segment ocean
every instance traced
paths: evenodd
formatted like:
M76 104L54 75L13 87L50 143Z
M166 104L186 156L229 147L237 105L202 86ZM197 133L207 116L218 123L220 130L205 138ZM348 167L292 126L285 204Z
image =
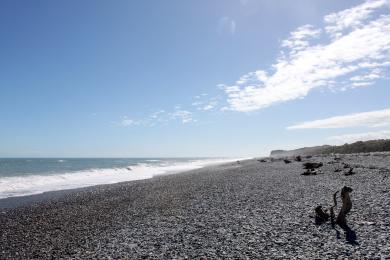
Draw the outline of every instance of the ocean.
M0 159L0 199L11 197L37 194L50 191L70 189L90 186L151 178L156 175L169 174L203 167L207 165L233 161L233 159L221 158L108 158L104 159L92 158L20 158Z

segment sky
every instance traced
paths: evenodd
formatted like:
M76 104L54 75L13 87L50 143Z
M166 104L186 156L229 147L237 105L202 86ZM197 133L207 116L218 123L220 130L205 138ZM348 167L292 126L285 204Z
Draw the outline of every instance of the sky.
M390 0L347 1L331 0L315 0L276 1L260 0L132 1L74 0L61 1L39 0L2 0L0 4L0 157L227 157L243 157L264 156L274 149L288 149L321 144L335 144L380 138L390 138Z

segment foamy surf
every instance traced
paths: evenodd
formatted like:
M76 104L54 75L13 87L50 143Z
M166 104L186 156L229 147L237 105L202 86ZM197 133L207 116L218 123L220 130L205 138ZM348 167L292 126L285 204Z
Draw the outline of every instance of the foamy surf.
M0 177L0 199L11 197L37 194L51 191L71 189L79 188L104 184L110 184L129 181L148 179L158 175L175 173L200 168L208 165L234 161L233 159L209 159L205 160L196 160L184 162L177 162L158 160L152 160L160 163L141 163L121 168L91 169L47 175L43 174L39 174L20 176Z

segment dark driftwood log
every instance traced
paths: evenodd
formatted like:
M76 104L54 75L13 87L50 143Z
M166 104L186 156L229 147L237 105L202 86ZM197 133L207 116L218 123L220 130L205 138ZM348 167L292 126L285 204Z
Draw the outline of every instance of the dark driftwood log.
M319 225L326 222L329 218L329 214L325 211L322 210L322 206L320 205L316 207L315 210L316 215L315 216L315 221L317 225Z
M322 162L318 163L314 162L308 162L303 164L304 169L311 169L309 170L319 168L323 166L323 163Z
M306 176L313 175L317 175L318 172L314 169L309 169L307 170L300 175L302 175Z
M341 191L342 206L338 215L336 219L336 222L341 228L346 229L348 228L346 220L346 216L350 211L352 207L352 201L351 203L350 193L353 191L352 188L345 186L344 186Z

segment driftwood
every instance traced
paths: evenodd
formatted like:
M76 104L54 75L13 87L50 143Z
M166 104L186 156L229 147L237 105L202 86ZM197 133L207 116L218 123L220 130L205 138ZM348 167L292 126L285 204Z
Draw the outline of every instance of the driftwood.
M307 170L304 173L300 174L305 176L312 175L316 175L322 172L317 169L323 166L323 163L321 161L320 163L314 162L305 162L307 163L303 163L303 168Z
M323 210L321 205L317 206L315 209L316 216L315 214L315 221L317 225L319 225L324 223L329 220L329 215L326 211Z
M353 168L349 168L348 172L344 173L345 176L349 176L355 174L355 171L354 173Z
M335 229L337 234L337 238L341 237L340 236L340 232L335 228L335 224L339 225L345 232L346 240L353 245L359 245L355 231L352 230L347 224L346 216L350 211L352 207L352 201L351 203L350 193L352 192L352 188L344 186L341 191L342 206L339 213L335 220L335 208L337 205L337 195L338 191L333 194L333 199L334 205L330 209L330 214L328 214L326 210L322 210L322 206L317 206L315 209L316 216L315 217L315 223L318 225L326 223L330 216L331 226Z
M346 216L350 211L352 207L352 202L350 197L350 193L353 191L352 188L345 186L344 186L341 191L342 206L336 220L336 222L341 228L346 229L348 228L346 220Z
M307 169L306 171L301 174L302 175L307 176L312 175L316 175L319 173L314 169Z
M316 224L321 224L327 222L330 218L333 228L337 223L341 228L346 229L348 229L346 218L346 216L350 211L352 207L352 201L351 203L350 193L352 192L352 188L345 186L341 189L341 193L342 205L339 213L335 219L335 208L337 205L337 197L338 191L333 194L333 206L329 208L330 214L327 213L327 210L323 210L321 205L317 206L315 209L315 214L316 212L315 218Z
M319 168L323 166L323 163L322 162L318 163L314 162L308 162L303 164L304 169L309 169L307 170L315 169Z

